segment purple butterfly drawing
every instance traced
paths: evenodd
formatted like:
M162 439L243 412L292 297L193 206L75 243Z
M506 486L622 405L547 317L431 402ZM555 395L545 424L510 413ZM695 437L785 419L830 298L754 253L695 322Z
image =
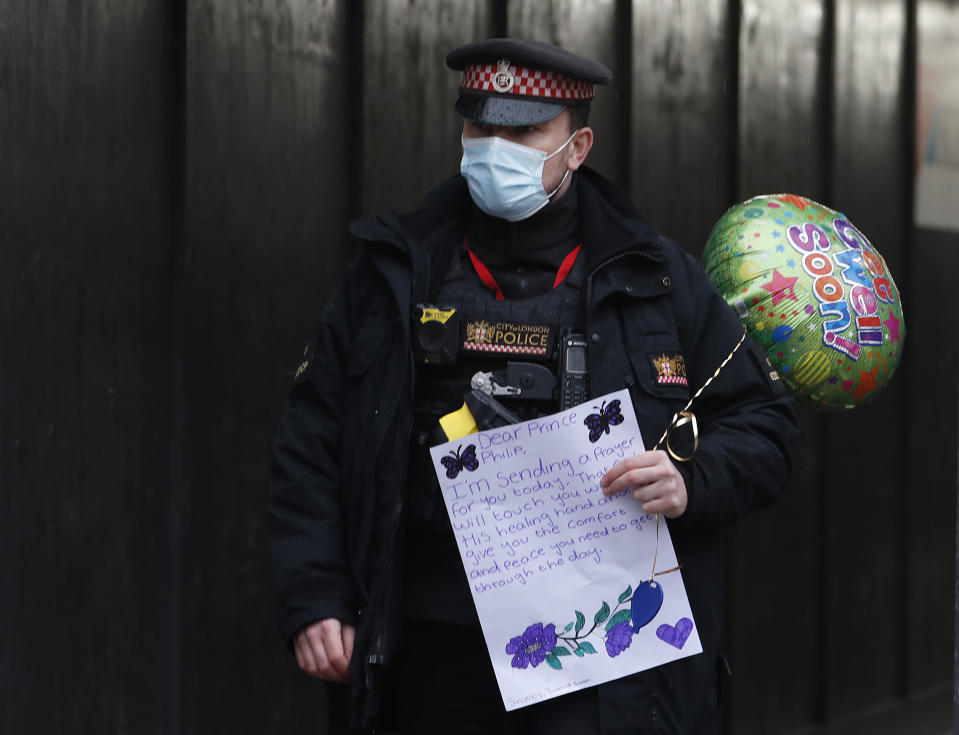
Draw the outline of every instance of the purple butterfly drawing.
M610 426L614 426L620 424L624 421L620 408L621 402L618 398L608 403L604 402L598 412L587 416L584 420L584 424L589 428L589 441L595 443L601 437L603 433L610 434Z
M446 470L446 476L451 479L456 478L461 470L465 469L471 472L479 468L479 462L476 456L476 448L475 444L469 444L464 451L460 445L455 452L451 451L448 456L441 457L441 461Z

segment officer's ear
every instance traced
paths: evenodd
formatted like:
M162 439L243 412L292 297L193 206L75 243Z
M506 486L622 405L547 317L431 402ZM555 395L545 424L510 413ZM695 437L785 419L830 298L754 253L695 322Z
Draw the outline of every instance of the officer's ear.
M576 171L584 162L593 144L593 131L589 126L578 129L568 148L569 150L569 156L567 161L569 170Z

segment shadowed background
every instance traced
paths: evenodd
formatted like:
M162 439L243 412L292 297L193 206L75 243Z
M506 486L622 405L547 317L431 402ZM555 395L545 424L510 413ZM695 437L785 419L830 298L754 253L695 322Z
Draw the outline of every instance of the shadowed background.
M458 170L460 121L452 106L459 77L441 63L445 52L459 43L505 34L550 41L605 62L616 78L594 104L591 164L626 190L658 229L700 255L713 222L733 203L759 193L792 192L847 213L886 259L902 293L908 336L901 370L874 404L849 413L806 414L791 490L775 509L751 517L727 533L731 678L723 711L726 733L941 733L952 725L957 461L957 316L951 302L959 250L959 233L913 226L918 53L925 18L959 25L959 4L953 0L308 0L88 0L82 3L0 1L0 488L5 505L0 515L0 731L12 733L323 733L323 686L298 673L275 632L265 559L265 503L272 432L293 368L331 290L354 250L343 234L349 218L384 207L410 208L430 186Z

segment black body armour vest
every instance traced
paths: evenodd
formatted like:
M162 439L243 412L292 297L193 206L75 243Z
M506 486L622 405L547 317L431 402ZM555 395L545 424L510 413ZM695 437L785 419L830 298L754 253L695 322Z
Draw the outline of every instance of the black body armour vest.
M438 308L457 310L457 360L451 364L416 364L415 392L416 410L412 439L407 499L405 617L471 625L478 622L470 590L470 581L464 573L454 534L469 534L472 530L452 528L428 451L430 446L447 440L437 429L439 418L461 407L475 374L506 371L510 362L528 363L549 370L560 385L559 367L560 335L564 328L583 329L581 286L585 273L585 255L580 253L562 283L541 295L518 299L498 300L480 279L462 243L433 301ZM503 406L524 421L559 411L558 390L547 399L524 399L520 397L493 395Z

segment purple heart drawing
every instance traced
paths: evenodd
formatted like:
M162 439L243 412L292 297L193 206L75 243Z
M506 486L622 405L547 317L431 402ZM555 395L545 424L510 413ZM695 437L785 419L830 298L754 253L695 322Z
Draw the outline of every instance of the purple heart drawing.
M693 629L693 624L691 620L687 618L680 618L674 627L667 624L663 624L658 627L656 634L663 641L681 650Z

